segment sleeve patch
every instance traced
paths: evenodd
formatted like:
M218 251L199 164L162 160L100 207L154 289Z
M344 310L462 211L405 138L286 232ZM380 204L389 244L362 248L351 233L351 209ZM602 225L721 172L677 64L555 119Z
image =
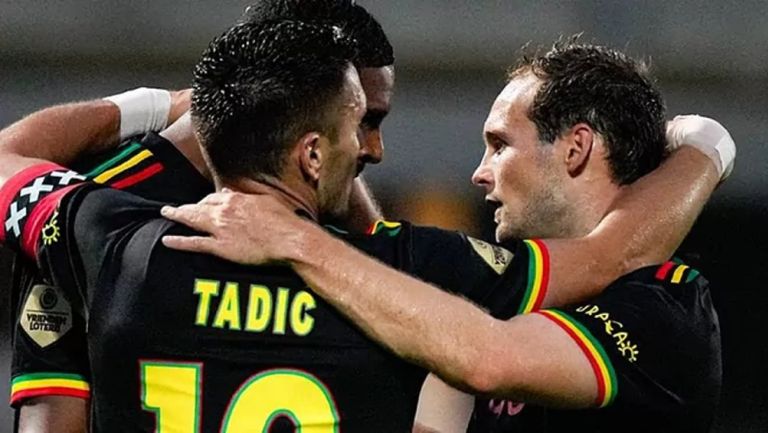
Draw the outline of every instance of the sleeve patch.
M600 343L587 328L565 313L558 310L545 310L537 312L553 322L567 333L577 344L588 360L596 377L598 390L597 397L595 404L599 407L606 407L615 400L618 390L618 382L614 368L610 359Z
M56 287L40 284L33 286L26 300L22 310L19 322L26 335L40 347L44 348L54 343L63 337L72 327L73 316L71 306L61 291Z
M499 246L490 244L490 243L467 236L467 239L474 250L498 275L502 275L512 261L514 254L506 249Z
M35 373L16 377L12 380L11 389L11 405L15 405L29 398L44 396L66 396L82 398L90 398L90 387L85 378L79 375L58 373Z

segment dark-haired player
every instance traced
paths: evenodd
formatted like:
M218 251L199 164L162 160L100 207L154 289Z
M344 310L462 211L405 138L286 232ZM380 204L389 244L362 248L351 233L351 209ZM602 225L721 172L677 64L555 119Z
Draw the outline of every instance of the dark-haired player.
M74 118L69 131L83 133L86 138L65 147L67 140L59 139L26 150L28 156L54 157L57 162L67 165L79 159L72 167L85 174L99 172L92 170L99 167L112 171L111 181L118 181L158 162L165 167L159 174L141 179L141 183L126 187L132 192L152 200L176 203L194 202L203 197L209 187L200 188L200 175L172 148L174 144L205 176L209 174L200 154L188 115L160 135L152 134L142 142L154 150L153 156L131 165L132 158L144 156L146 148L137 148L132 141L118 150L99 155L92 154L107 151L111 140L102 133L129 124L131 115L142 127L123 132L123 137L143 132L146 125L137 120L135 110L151 112L158 100L157 94L150 92L132 92L123 121L104 117L105 103L101 101L74 104L56 109L78 111L69 113ZM87 353L76 329L67 331L64 342L40 346L28 333L21 322L15 322L13 387L11 402L18 410L21 432L84 432L89 384ZM268 20L293 19L327 22L340 27L354 38L357 52L355 62L367 100L367 110L361 124L359 137L368 150L363 163L376 163L381 160L383 151L381 124L389 111L394 82L393 56L392 47L378 22L361 6L347 0L310 1L306 0L269 0L258 2L247 10L240 21L256 23ZM345 219L344 226L360 232L368 228L379 212L374 203L369 200L363 182L356 182L352 205L355 218ZM40 281L31 265L18 260L14 267L13 283L14 296L25 294L13 304L23 311L32 290ZM112 169L126 163L131 167L118 175ZM179 116L180 110L174 105L174 119ZM153 128L158 130L163 126L159 124Z
M70 163L89 180L159 201L183 203L197 200L212 190L211 185L173 145L158 134L150 133L142 138L136 135L147 129L161 129L167 123L173 122L188 110L190 91L172 93L155 89L137 89L103 100L52 107L27 118L27 129L47 128L48 120L64 114L77 119L77 127L69 128L67 137L47 137L27 152L46 153L62 163ZM74 310L59 288L46 284L38 274L34 265L20 255L15 258L12 281L14 305L18 310L14 326L11 404L19 410L17 419L21 431L34 431L85 432L85 415L90 391L83 311ZM55 299L57 304L50 309L40 308L41 302L46 296ZM49 240L61 235L51 227L46 235ZM124 117L121 123L119 109L115 102L123 104ZM126 139L119 147L109 150L119 139ZM19 131L10 128L6 133ZM61 142L70 143L62 148Z
M706 431L712 420L721 382L719 326L706 281L686 266L671 263L639 269L609 284L607 289L587 300L563 297L568 291L552 290L530 309L521 306L518 317L500 321L466 300L441 291L367 257L292 214L272 198L226 192L213 195L197 205L163 209L165 215L211 234L187 238L169 235L163 243L176 248L216 254L229 260L255 264L274 259L291 265L314 290L367 333L401 357L433 370L448 382L475 393L556 408L583 409L548 413L544 428L556 431ZM593 240L613 234L606 212L615 207L640 224L682 204L662 198L642 205L620 203L625 190L648 188L671 163L639 180L661 162L666 143L663 101L639 64L621 53L598 46L564 43L516 68L494 104L484 128L486 152L472 180L486 189L488 200L498 204L496 238L508 241L520 236L561 236ZM708 163L709 174L689 184L686 168L663 187L685 186L710 191L729 169L735 147L726 130L712 120L690 117L674 119L669 131L672 143L680 133L690 133L685 142L703 149L703 154L686 146L669 158L690 158L685 164ZM580 243L587 258L567 278L603 271L601 259L589 260L588 242ZM483 414L474 431L507 431L497 423L499 413ZM547 241L550 262L558 265L563 241ZM642 230L621 240L630 251L650 233Z

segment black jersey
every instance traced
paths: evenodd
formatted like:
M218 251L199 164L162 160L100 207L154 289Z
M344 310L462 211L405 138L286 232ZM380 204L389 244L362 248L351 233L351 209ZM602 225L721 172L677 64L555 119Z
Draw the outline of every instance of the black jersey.
M16 406L33 397L58 395L63 396L88 397L90 372L84 332L85 324L81 312L66 310L61 313L59 321L66 319L70 322L45 326L28 315L39 311L40 297L46 294L59 296L63 293L55 287L46 284L38 274L35 264L18 254L15 258L12 280L12 295L16 309L12 325L14 329L11 398L11 405ZM168 140L153 132L144 136L128 140L116 149L75 163L72 167L89 180L124 190L154 200L171 203L188 203L197 201L212 191L212 186Z
M175 251L163 247L159 240L166 233L191 233L186 229L158 217L160 204L119 191L82 182L70 171L45 164L25 170L7 182L0 192L0 215L5 223L4 242L36 258L47 279L58 287L72 288L62 296L41 293L38 322L51 327L63 305L86 314L91 374L93 431L161 431L172 426L179 432L240 431L246 427L263 431L293 431L295 425L311 431L380 432L410 431L420 386L426 372L401 360L368 340L360 331L319 298L287 267L243 267L209 256ZM533 241L516 242L509 250L455 233L403 223L378 223L369 236L341 236L364 251L397 268L459 294L488 308L490 313L502 319L539 304L546 288L547 262L544 245ZM56 187L32 199L29 188L56 183Z
M571 336L587 357L596 375L599 394L595 409L568 411L545 410L539 407L500 400L478 399L468 431L472 433L556 432L708 432L719 397L722 375L719 323L711 299L707 281L695 270L683 264L669 262L659 266L642 269L622 277L591 301L561 309L549 309L537 313L545 316Z

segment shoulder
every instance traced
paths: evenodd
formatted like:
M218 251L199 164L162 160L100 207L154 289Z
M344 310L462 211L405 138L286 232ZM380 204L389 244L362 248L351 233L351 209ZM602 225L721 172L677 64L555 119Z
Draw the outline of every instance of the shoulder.
M709 310L713 312L709 283L699 271L679 261L669 261L660 265L643 268L623 276L610 285L598 298L619 299L629 299L640 305L652 306L660 312L667 312L677 314L694 314L698 310Z
M676 353L679 359L690 359L693 363L696 359L711 358L715 349L719 350L719 321L712 302L708 283L699 272L681 263L669 262L661 265L644 268L628 274L614 282L600 295L584 303L565 309L575 320L603 334L621 347L631 341L641 353L643 345L655 353L651 356L663 358L663 353ZM629 355L631 361L643 356L626 349L622 354ZM646 349L646 357L650 355Z

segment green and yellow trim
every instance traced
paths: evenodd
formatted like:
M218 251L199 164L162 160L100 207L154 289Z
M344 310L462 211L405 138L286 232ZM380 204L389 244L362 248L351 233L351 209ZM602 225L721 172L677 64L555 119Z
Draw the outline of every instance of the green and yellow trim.
M377 220L371 225L367 231L367 234L371 235L375 235L386 231L387 235L392 237L398 235L402 228L402 224L398 222L393 222L382 220Z
M94 177L94 182L99 183L104 183L121 173L127 171L153 155L149 150L143 150L124 162Z
M519 308L517 314L526 314L540 309L546 294L549 282L550 268L550 262L548 250L545 243L540 240L526 240L524 241L529 253L528 278L526 290Z
M668 261L659 267L655 275L657 279L675 284L679 284L685 281L685 283L689 283L696 279L699 275L698 271L678 261Z
M14 405L28 398L43 396L68 396L82 398L90 398L90 385L83 376L73 374L53 373L34 373L18 376L12 379L11 386L11 394L10 403Z
M597 380L597 397L594 405L600 408L608 406L615 400L618 390L618 385L615 370L609 357L600 343L589 330L576 320L562 311L551 309L537 312L552 321L567 333L577 344L589 361Z

